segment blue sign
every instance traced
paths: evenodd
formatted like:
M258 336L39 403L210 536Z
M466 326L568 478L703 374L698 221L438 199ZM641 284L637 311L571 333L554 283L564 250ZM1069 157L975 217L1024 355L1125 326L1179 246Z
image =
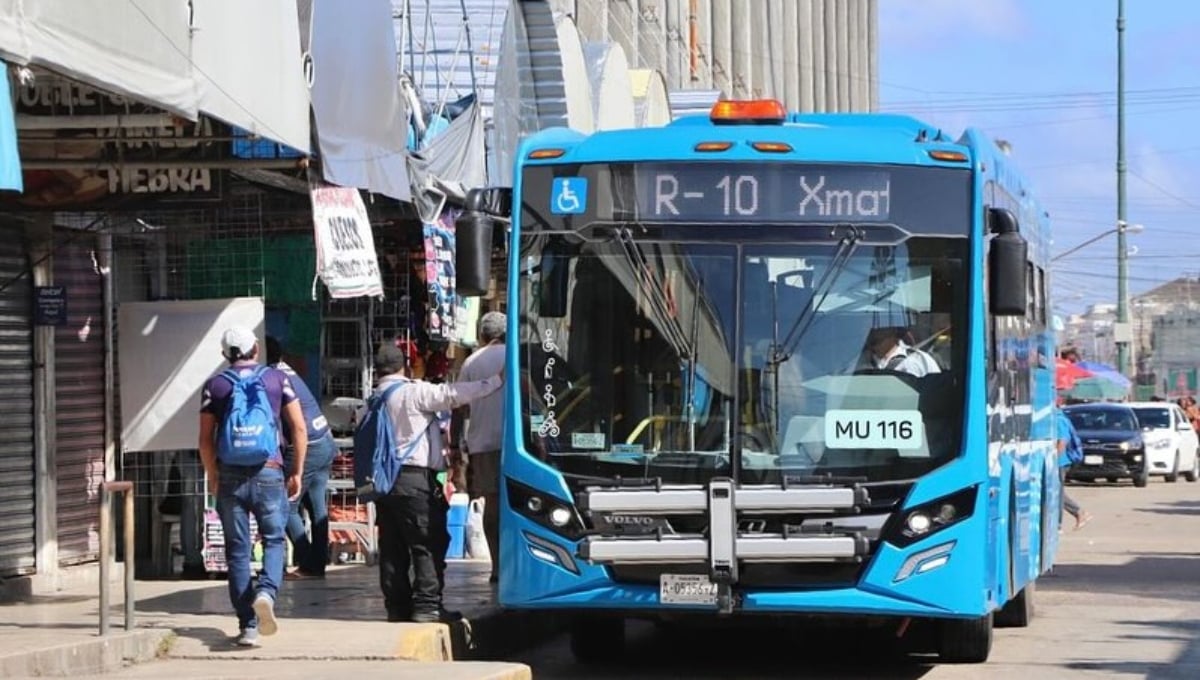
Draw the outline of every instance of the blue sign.
M553 180L551 194L551 204L550 209L553 214L562 214L573 215L586 213L587 206L588 180L583 177L558 177Z
M67 299L65 286L39 286L35 287L34 325L53 326L61 326L67 324Z

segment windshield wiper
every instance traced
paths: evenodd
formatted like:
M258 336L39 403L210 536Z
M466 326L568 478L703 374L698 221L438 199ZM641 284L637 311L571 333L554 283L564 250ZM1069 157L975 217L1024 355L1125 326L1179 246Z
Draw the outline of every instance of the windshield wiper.
M817 311L833 289L834 284L849 262L863 236L862 229L854 225L843 225L847 232L838 242L837 249L829 265L817 283L813 293L782 342L776 336L770 363L776 364L786 362L794 353L800 341L809 329Z
M854 225L842 225L846 232L838 242L834 256L815 287L812 295L781 342L779 336L777 293L777 282L772 282L772 328L774 337L766 363L772 379L772 398L770 418L772 425L772 437L779 432L779 394L780 366L791 358L816 317L816 312L827 298L838 278L849 262L863 236L862 230Z
M688 339L678 321L670 312L669 303L665 298L664 289L655 278L654 270L639 246L633 238L631 230L627 228L615 228L616 239L631 269L639 289L644 292L653 317L657 320L663 336L680 358L689 358L694 352L694 348L688 345Z

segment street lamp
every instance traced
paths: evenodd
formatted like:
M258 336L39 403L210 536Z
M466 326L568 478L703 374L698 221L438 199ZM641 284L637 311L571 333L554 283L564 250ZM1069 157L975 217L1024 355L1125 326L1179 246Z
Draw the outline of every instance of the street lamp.
M1117 182L1117 224L1119 229L1126 224L1126 178L1125 137L1124 37L1125 29L1124 0L1117 0L1117 18L1116 22L1117 42L1117 158L1116 166ZM1129 375L1128 349L1131 338L1128 325L1128 287L1127 264L1128 255L1124 230L1119 230L1117 242L1117 281L1118 295L1116 324L1114 328L1114 338L1117 342L1117 371L1123 375Z
M1129 224L1122 220L1118 222L1116 227L1103 232L1075 246L1052 257L1051 261L1057 261L1103 238L1113 234L1125 235L1123 234L1139 233L1144 230L1144 225L1140 224ZM1118 258L1119 262L1124 259L1125 249L1118 253Z

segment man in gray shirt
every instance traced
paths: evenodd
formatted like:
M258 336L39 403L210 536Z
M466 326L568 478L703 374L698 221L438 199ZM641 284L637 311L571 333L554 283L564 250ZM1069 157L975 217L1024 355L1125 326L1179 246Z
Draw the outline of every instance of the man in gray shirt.
M494 374L480 381L436 385L423 380L425 369L424 358L411 341L401 340L384 344L377 354L376 369L382 375L375 390L380 393L399 381L403 385L390 395L385 407L395 434L397 451L407 455L392 492L377 501L380 581L389 621L444 622L461 618L456 612L446 612L442 605L446 553L449 545L447 514L449 507L437 475L447 467L437 412L450 410L492 394L502 385L502 375Z
M451 428L451 455L457 465L461 458L458 449L462 442L466 444L469 491L472 497L484 499L484 530L492 563L491 581L496 582L499 571L499 512L500 454L503 425L504 391L497 391L470 405L454 410ZM480 319L478 334L479 348L466 359L459 373L459 378L464 381L478 380L499 373L503 368L505 361L506 316L499 312L488 312ZM465 421L465 441L463 435Z

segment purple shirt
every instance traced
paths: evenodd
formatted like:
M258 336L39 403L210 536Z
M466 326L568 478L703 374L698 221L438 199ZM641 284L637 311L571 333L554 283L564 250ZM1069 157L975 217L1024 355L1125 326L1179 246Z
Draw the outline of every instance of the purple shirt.
M284 442L281 414L283 407L297 400L297 396L289 378L284 372L273 368L267 368L262 375L279 434L280 449L270 460L283 465L282 449ZM209 379L202 390L201 412L213 414L219 423L227 409L233 386L227 378L217 375ZM258 365L255 361L238 361L231 366L244 376Z

